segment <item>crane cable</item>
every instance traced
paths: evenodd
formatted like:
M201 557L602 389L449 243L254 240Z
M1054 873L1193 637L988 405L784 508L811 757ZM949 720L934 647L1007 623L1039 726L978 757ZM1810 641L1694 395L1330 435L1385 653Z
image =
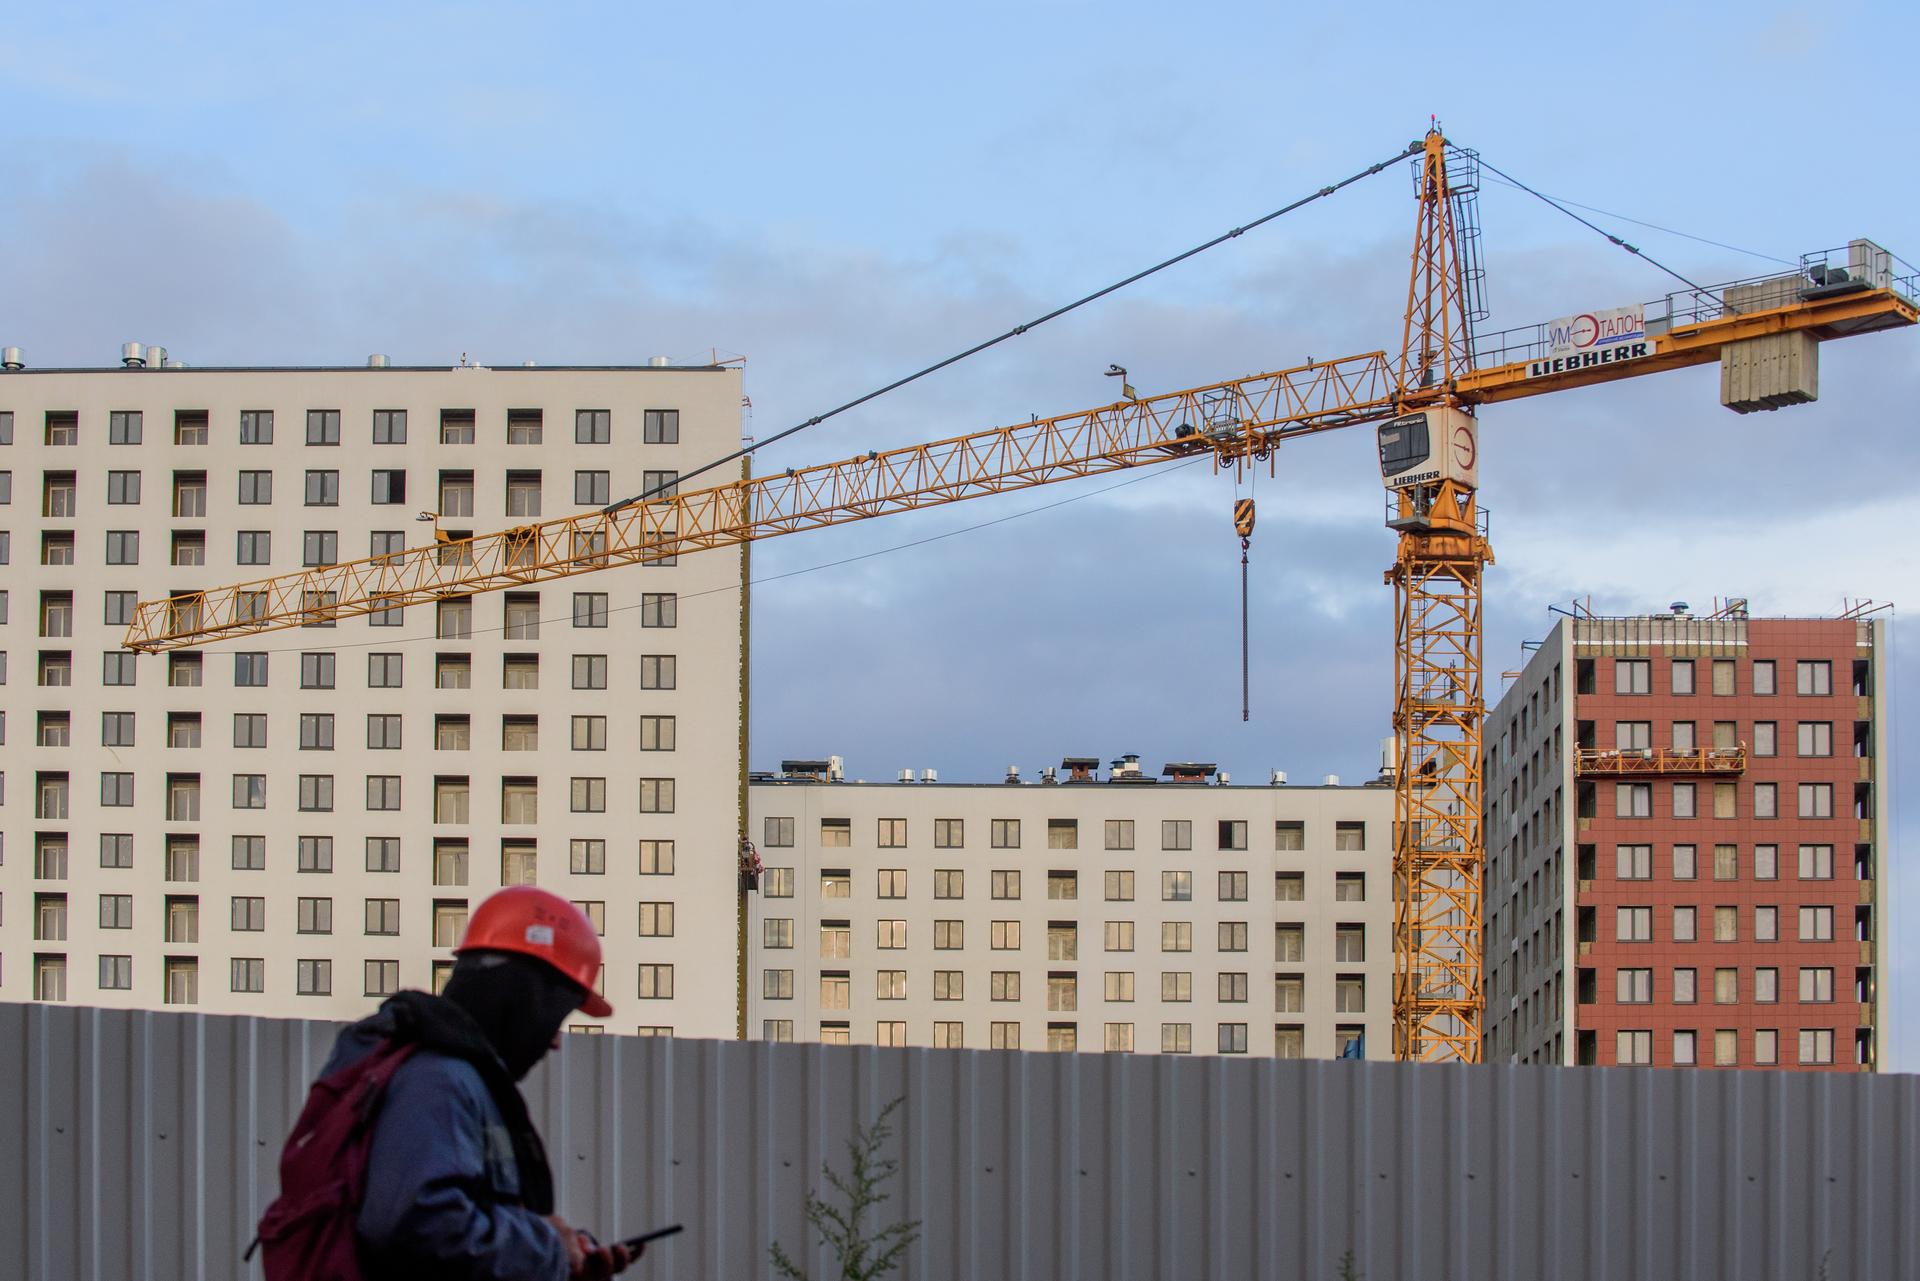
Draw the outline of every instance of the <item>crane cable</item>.
M1415 141L1398 153L1257 218L1046 313L837 406L635 495L602 507L602 513L608 515L669 492L687 480L752 455L760 449L798 433L1020 335L1312 203L1325 198L1422 150L1423 143Z
M1479 164L1513 186L1531 195L1598 234L1613 244L1640 258L1661 271L1686 285L1698 294L1703 294L1710 298L1716 297L1712 291L1700 285L1645 253L1642 249L1607 231L1556 200L1523 183L1481 158ZM1722 306L1728 306L1723 297L1718 299Z

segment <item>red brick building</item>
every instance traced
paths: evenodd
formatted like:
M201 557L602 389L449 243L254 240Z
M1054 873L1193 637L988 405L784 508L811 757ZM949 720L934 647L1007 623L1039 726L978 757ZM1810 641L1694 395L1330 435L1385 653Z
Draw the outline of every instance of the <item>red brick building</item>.
M1487 727L1487 1058L1492 1061L1873 1070L1887 1005L1878 981L1886 966L1881 883L1887 731L1882 677L1886 622L1864 619L1758 619L1731 612L1697 618L1677 612L1633 618L1570 617L1558 625L1490 715Z

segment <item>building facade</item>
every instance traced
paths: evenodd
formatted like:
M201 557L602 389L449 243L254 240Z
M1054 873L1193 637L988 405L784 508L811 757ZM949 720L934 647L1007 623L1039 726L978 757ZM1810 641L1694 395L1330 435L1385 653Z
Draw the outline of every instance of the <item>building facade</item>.
M1888 807L1884 620L1748 618L1743 608L1700 619L1684 612L1629 618L1570 617L1556 627L1491 714L1487 733L1488 933L1487 1057L1525 1062L1873 1070L1887 1015L1883 861Z
M743 810L742 554L736 549L228 642L199 651L139 656L120 647L133 602L532 521L628 497L737 446L741 384L738 369L395 367L360 368L7 370L0 378L0 796L0 998L308 1017L353 1017L399 986L430 986L446 969L470 907L502 884L536 882L580 902L604 931L615 1026L724 1037L735 1032L734 856ZM702 929L681 912L722 910L728 929Z
M787 762L780 774L752 777L749 809L764 868L749 901L749 1031L762 1039L929 1046L1311 1057L1391 1058L1391 788L1387 786L1229 786L1212 780L1212 766L1174 766L1160 783L1126 757L1102 780L1091 758L1066 761L1052 780L1025 783L841 782L831 761Z

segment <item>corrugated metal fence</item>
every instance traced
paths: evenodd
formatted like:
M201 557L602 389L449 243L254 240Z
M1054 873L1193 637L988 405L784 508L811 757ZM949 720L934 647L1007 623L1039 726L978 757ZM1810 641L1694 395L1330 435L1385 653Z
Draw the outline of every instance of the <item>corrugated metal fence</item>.
M638 1277L764 1278L769 1241L802 1246L801 1201L857 1124L896 1096L901 1175L886 1209L924 1224L903 1276L954 1279L1338 1278L1346 1252L1366 1281L1573 1278L1879 1279L1920 1277L1920 1078L1747 1072L1481 1067L791 1046L607 1037L569 1037L559 1061L529 1080L528 1099L549 1140L565 1214L608 1235L683 1221L689 1230L639 1266ZM237 1260L275 1186L278 1147L334 1034L334 1024L48 1006L0 1006L0 1276L42 1280L248 1276ZM813 1276L836 1275L815 1253Z

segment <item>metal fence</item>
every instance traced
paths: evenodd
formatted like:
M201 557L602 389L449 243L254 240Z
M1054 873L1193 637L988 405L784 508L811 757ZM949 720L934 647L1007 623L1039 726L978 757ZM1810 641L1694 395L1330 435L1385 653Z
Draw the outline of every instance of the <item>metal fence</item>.
M680 1221L689 1229L638 1266L641 1277L765 1278L770 1240L802 1252L801 1201L858 1123L896 1097L901 1172L886 1210L923 1222L902 1276L947 1279L1340 1278L1344 1256L1365 1281L1572 1278L1882 1279L1920 1277L1920 1078L1734 1071L1476 1067L750 1044L571 1036L557 1062L529 1079L527 1097L550 1145L563 1213L608 1235ZM245 1277L239 1256L275 1186L277 1151L335 1031L329 1023L0 1004L0 1276L38 1281ZM812 1250L813 1277L838 1274Z

